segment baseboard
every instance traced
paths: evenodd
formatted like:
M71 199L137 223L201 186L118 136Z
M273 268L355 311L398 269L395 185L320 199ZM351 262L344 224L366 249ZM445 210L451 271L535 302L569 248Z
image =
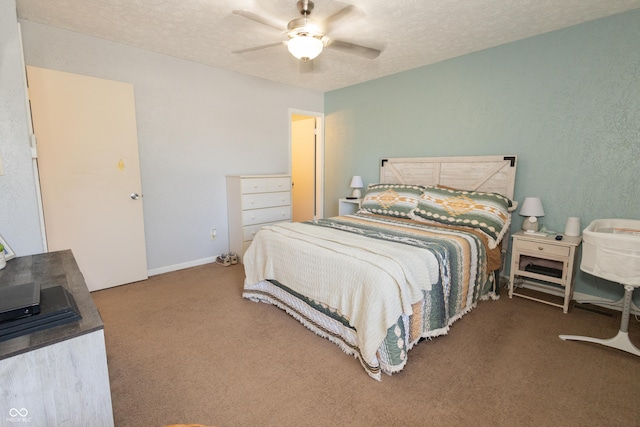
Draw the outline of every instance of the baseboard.
M615 310L622 311L623 305L623 300L622 298L616 301L609 300L596 296L579 292L574 292L573 299L578 303L585 304L587 303L601 307ZM640 315L640 308L632 300L630 313L634 315Z
M156 275L170 272L198 266L210 263L215 262L215 257L210 257L201 259L187 262L179 264L176 264L155 269L148 270L148 276L152 276Z

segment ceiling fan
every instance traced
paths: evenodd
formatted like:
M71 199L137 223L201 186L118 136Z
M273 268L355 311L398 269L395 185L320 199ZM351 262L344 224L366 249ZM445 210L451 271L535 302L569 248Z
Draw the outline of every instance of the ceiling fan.
M313 20L309 17L314 8L314 2L310 0L298 0L297 7L302 17L289 21L286 29L282 28L275 22L268 18L243 10L234 10L233 13L276 29L287 35L287 40L234 51L233 53L244 53L285 44L291 54L304 63L309 63L320 54L325 47L370 59L376 59L382 51L377 49L334 39L327 35L329 31L335 28L337 23L350 15L357 15L359 11L354 5L346 6L323 21Z

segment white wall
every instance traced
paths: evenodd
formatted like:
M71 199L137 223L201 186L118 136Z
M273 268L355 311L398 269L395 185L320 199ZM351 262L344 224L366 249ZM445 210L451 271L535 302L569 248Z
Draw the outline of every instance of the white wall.
M16 254L29 255L43 251L31 154L29 142L28 120L24 84L24 74L16 14L15 1L0 1L0 159L4 173L0 178L0 233Z
M323 93L296 88L174 58L28 21L21 21L25 60L29 65L126 82L134 85L141 167L148 265L152 274L209 261L218 254L228 251L225 174L289 173L289 108L321 112L324 108ZM216 227L219 235L215 241L210 241L210 229Z

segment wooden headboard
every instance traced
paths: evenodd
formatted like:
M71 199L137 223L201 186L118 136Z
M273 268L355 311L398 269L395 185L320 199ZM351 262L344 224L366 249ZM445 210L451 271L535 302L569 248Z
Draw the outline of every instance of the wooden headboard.
M380 183L388 183L434 185L440 185L462 190L469 190L487 192L497 192L513 200L516 174L517 156L513 155L506 156L473 156L451 157L399 158L385 158L381 160L380 173Z

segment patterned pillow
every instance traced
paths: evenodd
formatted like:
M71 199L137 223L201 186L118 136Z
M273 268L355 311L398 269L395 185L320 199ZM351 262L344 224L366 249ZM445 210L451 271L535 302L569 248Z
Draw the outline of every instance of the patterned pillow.
M411 218L421 221L435 222L450 225L467 227L481 230L489 239L489 245L492 249L496 247L508 230L510 223L509 208L512 204L511 200L497 193L488 193L427 187L419 199L418 205L412 213Z
M419 185L397 184L370 184L367 189L360 210L369 213L378 214L396 217L408 218L411 212L417 207L419 198L422 194L425 187Z

